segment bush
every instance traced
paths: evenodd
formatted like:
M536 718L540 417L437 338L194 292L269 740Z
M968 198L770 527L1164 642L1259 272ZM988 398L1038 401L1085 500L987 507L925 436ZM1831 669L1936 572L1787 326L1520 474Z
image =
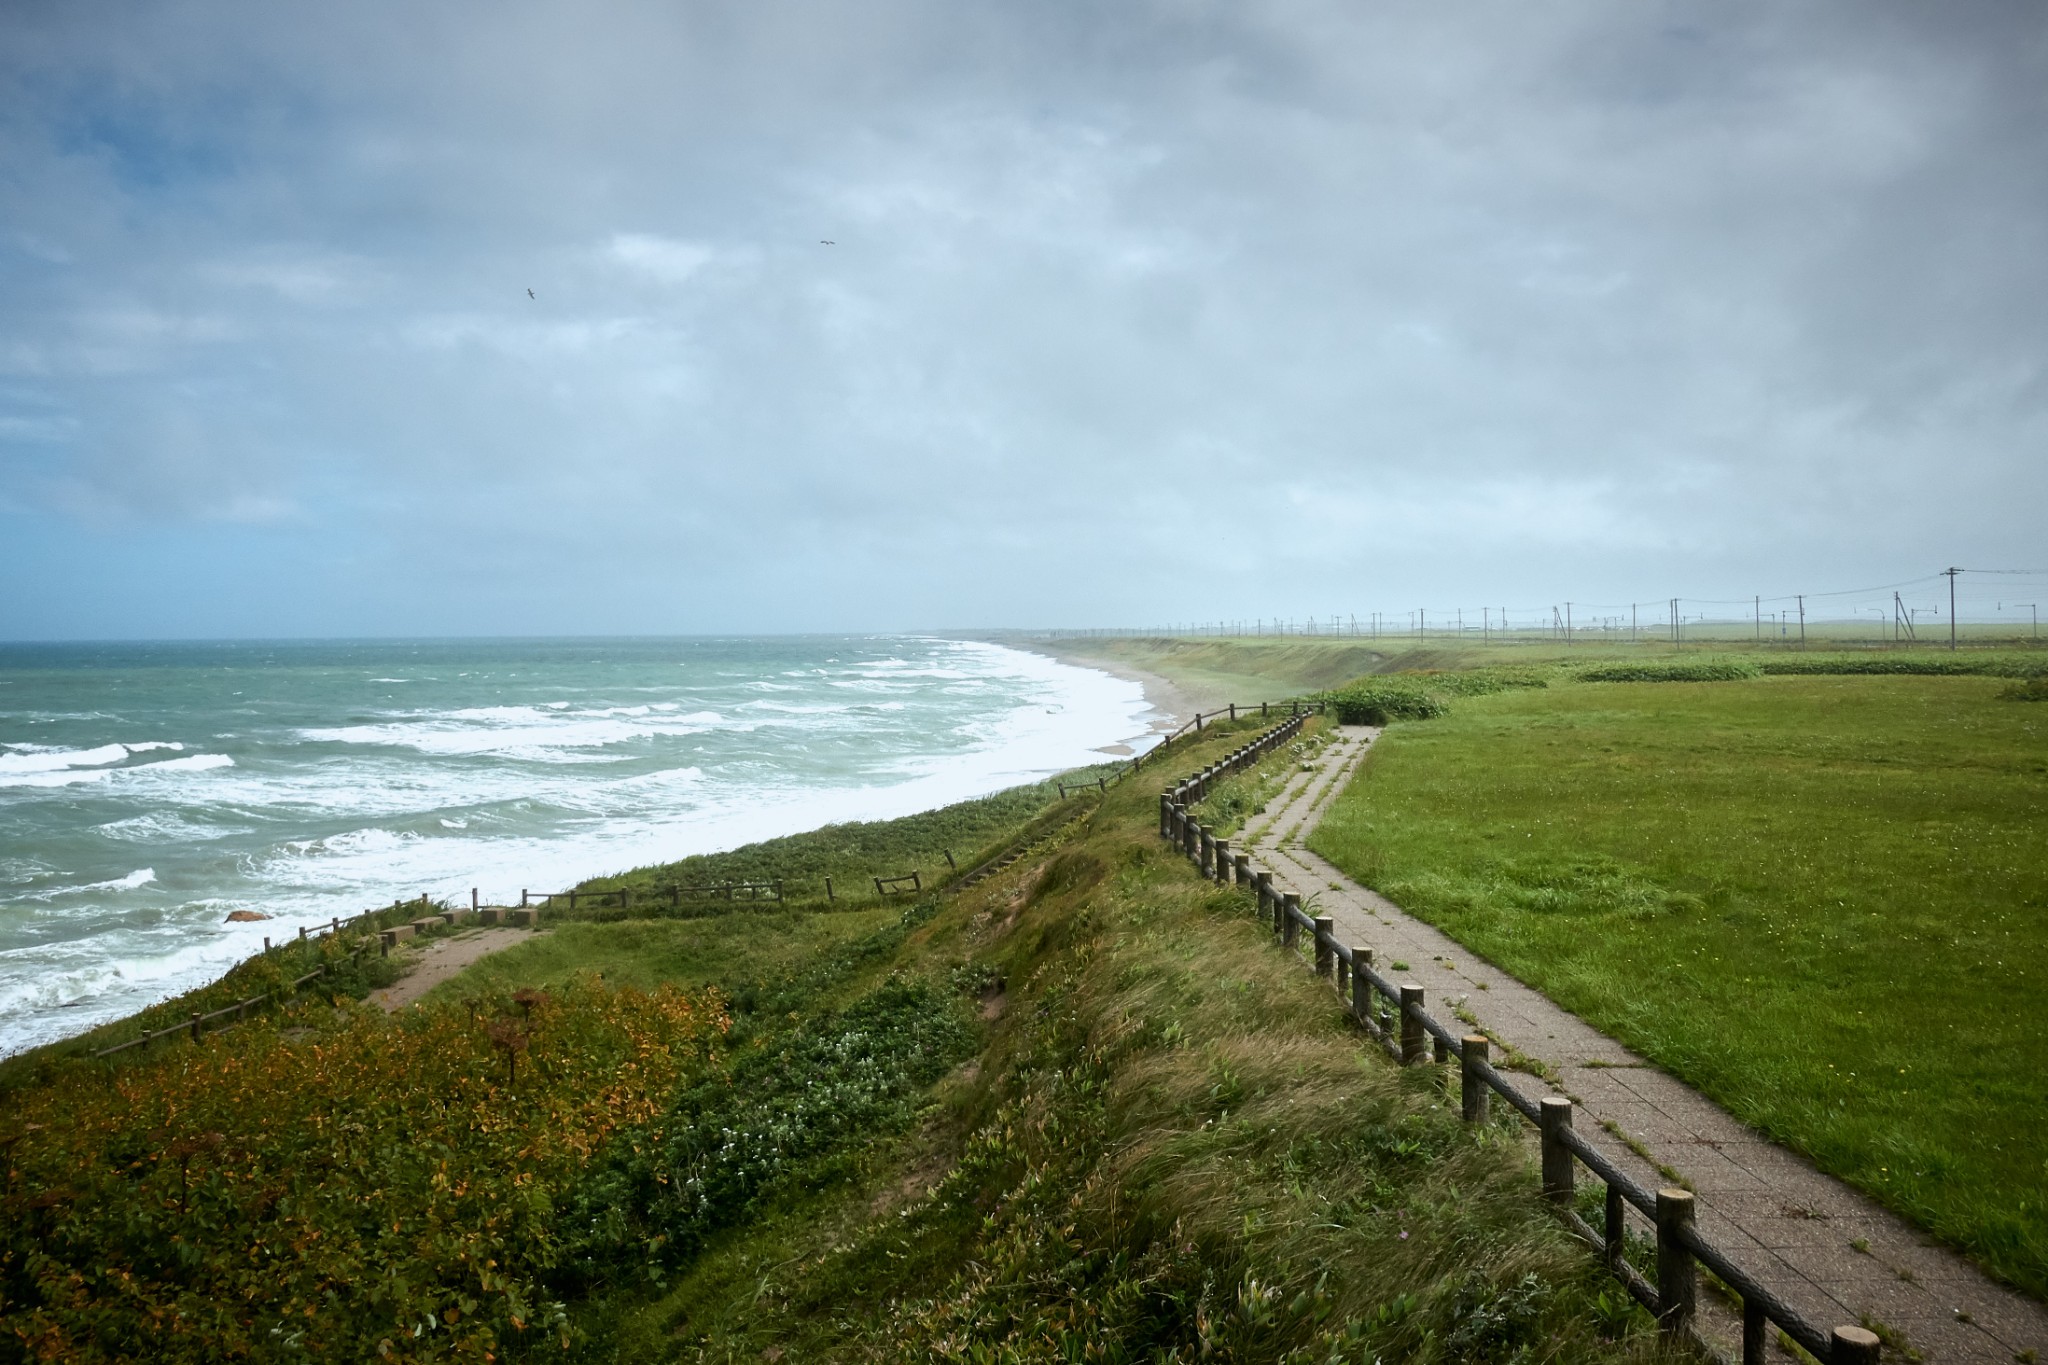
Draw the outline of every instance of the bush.
M2012 683L2000 691L2000 697L2007 700L2039 702L2048 700L2048 675L2037 675L2024 681Z
M1388 680L1373 680L1352 685L1328 696L1341 724L1385 725L1395 720L1423 720L1437 718L1448 713L1448 704L1433 693L1411 683Z
M1733 661L1698 661L1607 664L1581 670L1576 676L1583 682L1700 682L1746 680L1763 676L1764 669L1753 663Z
M821 1183L831 1157L910 1124L926 1087L974 1050L975 1036L956 1000L926 981L892 978L838 1016L805 1023L741 1055L728 1075L708 1079L682 1093L669 1113L616 1147L606 1169L585 1187L562 1219L573 1240L570 1259L580 1275L599 1281L621 1264L675 1263L697 1250L710 1234L741 1221L780 1189Z
M1424 685L1431 690L1454 696L1478 696L1518 689L1544 689L1549 685L1547 676L1542 671L1526 668L1495 667L1456 671L1432 672L1414 675L1427 680Z
M1939 656L1881 654L1862 656L1833 656L1823 655L1770 658L1760 665L1766 674L1803 675L1916 675L2034 677L2048 670L2048 661L1995 655L1983 656L1948 654Z
M567 1314L549 1288L564 1245L555 1210L615 1135L665 1112L679 1087L699 1073L727 1022L716 999L577 983L553 994L409 1011L396 1021L368 1009L298 1011L310 1035L294 1043L268 1027L249 1026L114 1073L76 1062L54 1083L18 1094L0 1137L10 1165L0 1199L0 1340L28 1359L202 1361L242 1358L355 1361L394 1354L410 1360L500 1361L568 1346Z

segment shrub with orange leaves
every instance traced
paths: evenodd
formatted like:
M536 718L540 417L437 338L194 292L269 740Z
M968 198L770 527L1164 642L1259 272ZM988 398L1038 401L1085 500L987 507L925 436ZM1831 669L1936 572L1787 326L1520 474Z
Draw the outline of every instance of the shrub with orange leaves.
M566 1313L545 1289L561 1251L553 1212L620 1129L642 1129L710 1068L729 1021L717 996L610 988L588 981L522 1000L416 1009L391 1019L365 1008L301 1008L292 1021L309 1031L234 1030L140 1066L67 1065L50 1083L15 1094L15 1110L0 1125L0 1355L53 1360L210 1361L233 1358L501 1361L557 1353L570 1345ZM507 1058L524 1054L511 1084Z

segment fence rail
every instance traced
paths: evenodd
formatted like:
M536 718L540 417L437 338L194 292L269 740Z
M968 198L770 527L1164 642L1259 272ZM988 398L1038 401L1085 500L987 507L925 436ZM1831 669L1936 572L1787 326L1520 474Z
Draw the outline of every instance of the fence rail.
M1861 1326L1839 1326L1825 1332L1705 1239L1696 1226L1694 1193L1679 1188L1646 1189L1572 1127L1573 1102L1559 1095L1529 1099L1491 1064L1487 1037L1450 1030L1427 1011L1422 986L1389 979L1378 971L1371 946L1338 942L1333 918L1313 915L1297 893L1277 891L1272 873L1198 821L1192 811L1218 779L1249 767L1299 731L1305 718L1298 714L1160 793L1160 835L1192 859L1206 878L1247 890L1259 914L1286 950L1299 954L1306 932L1316 974L1330 982L1361 1029L1403 1066L1457 1062L1464 1119L1487 1122L1495 1094L1539 1130L1543 1191L1571 1230L1599 1252L1606 1267L1657 1320L1662 1333L1707 1349L1695 1326L1699 1269L1704 1266L1741 1299L1743 1316L1742 1365L1764 1365L1772 1325L1824 1365L1878 1365L1880 1340ZM1636 1208L1655 1229L1655 1280L1639 1272L1623 1255L1628 1207ZM1596 1228L1576 1211L1576 1170L1581 1165L1605 1186L1603 1226Z

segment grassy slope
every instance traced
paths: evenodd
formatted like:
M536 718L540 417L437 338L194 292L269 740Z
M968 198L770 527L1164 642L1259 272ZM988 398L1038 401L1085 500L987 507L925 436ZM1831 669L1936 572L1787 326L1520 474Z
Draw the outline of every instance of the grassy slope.
M928 885L952 876L945 857L951 852L959 872L965 873L1004 846L1023 829L1040 822L1058 822L1078 808L1071 800L1063 804L1053 781L1017 787L933 810L887 820L836 824L714 853L585 880L577 890L632 889L637 896L655 896L668 887L785 879L785 894L793 901L825 901L824 878L832 877L839 903L873 904L872 878L918 871ZM1121 765L1111 764L1067 775L1068 783L1116 773ZM683 904L696 909L715 908L712 903L692 900Z
M1278 699L1323 689L1382 666L1388 651L1367 642L1352 640L1101 638L1059 640L1061 653L1082 660L1092 657L1115 661L1186 684L1204 693L1242 703Z
M967 1360L1362 1360L1596 1359L1634 1357L1642 1343L1610 1344L1599 1333L1642 1329L1642 1321L1541 1210L1515 1129L1465 1130L1433 1080L1400 1073L1360 1046L1333 1000L1273 948L1239 897L1204 885L1151 834L1157 792L1152 783L1124 785L1062 844L946 904L893 951L806 979L802 992L763 990L763 1014L802 994L829 1010L903 974L965 984L982 1006L980 1055L940 1083L915 1130L883 1134L794 1178L660 1290L621 1285L578 1310L596 1356L645 1360ZM541 942L498 959L501 982L544 981L561 969ZM715 926L695 923L567 925L592 936L697 934ZM798 916L783 945L852 916ZM1220 736L1178 758L1185 767L1226 746ZM718 980L715 951L684 967ZM735 915L741 933L770 919Z
M1991 678L1773 677L1744 683L1568 685L1458 701L1450 718L1393 728L1311 843L1327 857L1701 1088L1742 1117L1920 1221L2030 1291L2048 1294L2048 1169L2038 1137L2048 1110L2039 1079L2048 1051L2048 709L1996 699L2004 684Z

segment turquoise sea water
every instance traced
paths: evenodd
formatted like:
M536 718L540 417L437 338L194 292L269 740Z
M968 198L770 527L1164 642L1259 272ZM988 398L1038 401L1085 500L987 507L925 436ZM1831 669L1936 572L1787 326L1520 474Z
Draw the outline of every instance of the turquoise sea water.
M1104 746L1143 745L1151 714L1138 685L993 645L904 637L0 646L0 1055L55 1039L196 985L296 926L421 893L515 901L522 887L554 890L592 875L844 820L903 815L1102 759ZM225 924L236 908L273 915L269 924Z

